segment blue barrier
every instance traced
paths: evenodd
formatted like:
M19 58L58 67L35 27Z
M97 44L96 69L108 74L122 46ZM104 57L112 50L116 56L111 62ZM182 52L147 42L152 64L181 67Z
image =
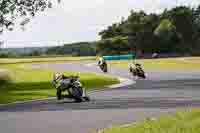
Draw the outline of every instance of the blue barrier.
M112 60L129 60L134 59L137 57L133 54L128 54L130 55L122 55L108 56L103 56L103 59L107 61Z

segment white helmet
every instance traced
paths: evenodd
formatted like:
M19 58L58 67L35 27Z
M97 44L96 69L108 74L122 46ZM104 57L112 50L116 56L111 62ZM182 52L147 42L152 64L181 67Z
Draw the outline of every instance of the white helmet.
M62 78L62 74L56 73L54 76L54 80L60 80Z
M105 60L101 57L99 59L99 61L103 62L101 61Z

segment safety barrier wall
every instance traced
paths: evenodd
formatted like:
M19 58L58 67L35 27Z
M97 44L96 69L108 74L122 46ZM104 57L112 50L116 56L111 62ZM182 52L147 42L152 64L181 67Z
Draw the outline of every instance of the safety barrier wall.
M103 59L108 61L111 60L128 60L135 59L136 56L134 54L130 54L128 55L121 55L107 56L103 56Z

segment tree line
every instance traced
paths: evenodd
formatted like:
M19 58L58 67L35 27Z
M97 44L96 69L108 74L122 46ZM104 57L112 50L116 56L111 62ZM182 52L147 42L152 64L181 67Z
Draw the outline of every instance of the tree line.
M64 44L63 46L47 47L41 47L23 48L16 48L0 49L0 58L4 58L21 57L28 57L32 56L36 57L39 56L43 56L45 57L50 55L53 56L61 55L76 56L95 56L96 54L96 43L94 42L76 42L78 43Z
M80 56L92 56L96 55L96 43L94 42L78 42L76 43L66 44L62 46L53 47L49 48L46 52L47 55L65 55Z
M97 42L97 52L103 55L110 54L118 54L129 53L131 51L139 50L145 53L151 53L155 52L160 53L179 53L183 54L187 53L195 55L200 55L200 4L197 8L193 8L185 6L180 6L170 9L165 9L161 14L152 13L148 14L143 11L136 11L132 10L126 20L124 17L120 22L114 23L103 30L99 33L101 40Z

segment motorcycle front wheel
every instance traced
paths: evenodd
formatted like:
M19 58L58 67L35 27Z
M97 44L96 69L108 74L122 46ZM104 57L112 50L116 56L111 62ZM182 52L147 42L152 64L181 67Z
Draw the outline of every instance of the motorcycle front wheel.
M61 100L62 98L62 93L61 89L57 89L57 100Z
M102 70L104 73L108 72L107 67L105 64L102 68Z
M82 98L86 101L90 101L90 97L88 96L86 96Z

